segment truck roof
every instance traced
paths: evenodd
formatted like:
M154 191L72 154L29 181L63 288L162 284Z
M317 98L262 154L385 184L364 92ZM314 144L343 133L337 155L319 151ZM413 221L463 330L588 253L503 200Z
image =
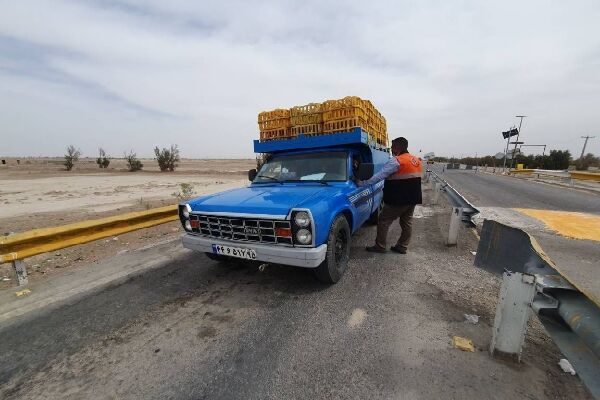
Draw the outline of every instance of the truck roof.
M254 140L254 153L274 153L286 151L316 148L325 148L330 147L354 145L358 144L367 146L373 149L386 151L385 147L372 140L367 132L358 127L346 132L327 134L312 136L300 135L296 138L280 140L274 140L264 141Z

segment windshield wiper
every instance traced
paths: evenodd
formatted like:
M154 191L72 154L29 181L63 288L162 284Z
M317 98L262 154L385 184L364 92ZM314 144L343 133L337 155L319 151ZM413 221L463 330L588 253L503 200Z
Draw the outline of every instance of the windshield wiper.
M279 179L271 176L263 175L258 175L255 177L260 178L265 178L270 179L277 182L282 183ZM261 182L256 182L259 183Z

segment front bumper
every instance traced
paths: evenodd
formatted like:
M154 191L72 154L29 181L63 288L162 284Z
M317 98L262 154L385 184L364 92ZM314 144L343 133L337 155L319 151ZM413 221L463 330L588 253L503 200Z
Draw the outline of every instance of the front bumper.
M257 256L257 260L267 262L310 268L315 268L325 260L327 248L326 243L314 248L290 247L284 246L242 242L212 238L208 237L185 234L181 236L183 247L202 252L212 253L212 244L242 248L252 249L256 251Z

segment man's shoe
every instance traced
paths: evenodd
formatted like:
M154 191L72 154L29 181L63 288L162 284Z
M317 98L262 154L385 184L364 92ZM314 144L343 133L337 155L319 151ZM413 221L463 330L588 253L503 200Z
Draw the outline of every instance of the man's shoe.
M405 254L407 253L407 249L402 247L396 246L392 246L391 249L393 251L400 254Z
M367 246L366 249L369 252L382 253L386 253L387 251L386 249L379 246L379 245L376 244L372 246Z

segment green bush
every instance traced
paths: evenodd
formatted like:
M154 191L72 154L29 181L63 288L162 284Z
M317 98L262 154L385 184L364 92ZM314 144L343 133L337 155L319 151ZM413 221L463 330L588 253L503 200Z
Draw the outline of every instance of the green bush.
M174 171L177 166L177 162L180 161L178 145L171 145L170 149L164 148L161 150L156 146L154 150L159 167L161 171Z
M132 152L131 150L129 154L125 153L124 155L129 171L132 172L141 170L143 167L143 163L137 158L136 153Z
M72 144L67 147L67 153L64 157L65 159L64 163L63 163L66 168L67 172L68 171L72 170L73 167L75 162L78 161L80 156L81 156L81 152L80 150L75 148Z
M103 168L106 169L110 163L110 160L106 155L105 151L101 148L99 148L99 156L96 161L97 165L98 163L99 168Z

